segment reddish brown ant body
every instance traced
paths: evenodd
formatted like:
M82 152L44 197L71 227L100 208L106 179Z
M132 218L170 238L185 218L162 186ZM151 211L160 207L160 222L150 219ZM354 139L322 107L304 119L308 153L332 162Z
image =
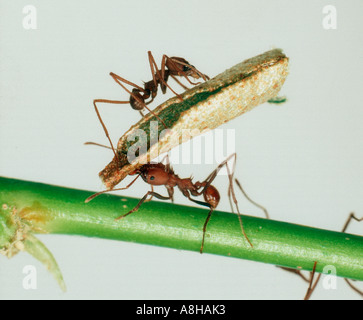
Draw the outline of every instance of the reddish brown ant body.
M220 195L217 189L212 184L219 172L224 167L226 167L229 179L229 183L228 195L232 198L237 209L238 216L242 232L251 247L253 247L245 232L233 188L233 180L234 170L231 172L229 168L228 163L233 157L236 161L236 154L234 153L224 161L203 181L193 183L192 178L187 178L183 179L176 175L170 165L168 157L166 157L168 163L149 163L142 166L137 170L131 173L130 175L138 175L126 188L114 189L112 191L127 189L140 177L153 188L155 186L165 186L169 196L163 196L153 191L154 190L147 192L134 209L116 219L119 220L137 211L149 196L157 198L161 200L173 200L174 188L178 187L182 194L191 201L200 205L208 207L210 210L203 226L203 237L200 252L201 254L203 252L206 229L212 214L218 205L220 200ZM100 194L110 191L110 190L97 193L88 198L86 202L90 201ZM193 197L203 196L205 201L199 201L192 198Z
M150 67L153 79L150 81L144 83L144 88L141 87L123 78L112 72L110 74L114 81L130 94L130 97L128 101L123 101L103 99L95 99L93 102L94 107L98 117L109 140L111 142L106 128L98 110L97 103L120 104L130 104L133 109L139 111L142 117L144 117L143 110L145 109L155 116L163 124L166 129L167 127L163 120L153 113L153 111L149 109L148 105L153 102L157 94L159 85L164 95L168 87L181 101L183 100L180 95L175 92L168 84L169 77L171 77L181 86L186 90L189 89L179 81L176 77L184 77L190 84L195 85L200 84L192 82L189 78L199 79L202 78L205 82L210 78L199 71L186 60L180 57L169 57L163 54L161 69L159 70L151 52L149 50L148 55ZM131 91L123 84L125 84L135 87Z
M148 57L153 79L145 83L144 84L144 89L112 73L110 74L116 82L120 84L130 95L129 103L134 110L139 110L143 116L142 110L156 98L159 84L164 95L167 89L168 88L181 99L181 97L167 84L169 77L171 77L186 90L189 89L181 83L176 77L184 77L190 84L195 85L200 84L191 82L189 78L190 77L197 79L203 78L204 82L210 78L199 71L186 60L180 57L169 57L163 54L161 70L159 70L151 53L149 50ZM130 92L121 82L128 84L135 88ZM145 101L151 97L151 101Z
M204 82L210 78L199 71L186 60L180 57L169 57L163 54L161 69L159 70L151 52L149 50L148 57L153 79L145 83L144 84L144 88L142 88L113 73L110 73L113 79L125 89L130 95L129 103L134 110L140 111L141 115L143 116L142 110L145 108L150 111L146 106L152 102L156 97L159 84L164 95L167 89L168 88L182 100L180 96L167 84L169 77L171 77L186 90L188 88L181 83L176 77L184 77L190 84L195 85L200 84L191 82L189 78L190 77L197 79L203 78ZM130 92L122 83L122 82L134 87L134 89ZM145 101L151 97L151 101Z

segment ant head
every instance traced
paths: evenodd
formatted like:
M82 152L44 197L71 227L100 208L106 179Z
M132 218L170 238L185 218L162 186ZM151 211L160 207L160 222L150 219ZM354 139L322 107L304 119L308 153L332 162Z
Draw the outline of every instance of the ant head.
M158 186L159 185L166 185L169 180L170 174L166 170L165 166L163 164L159 163L160 164L149 164L145 165L140 169L139 173L144 181L149 184L152 185Z
M186 66L186 64L183 68L183 70L187 76L190 76L194 78L194 79L198 79L201 78L201 75L198 73L196 68L192 65Z
M172 57L171 60L173 61L167 61L167 67L175 72L177 72L177 75L182 76L188 76L192 77L196 79L198 79L202 76L197 72L197 69L186 60L184 58L178 57Z

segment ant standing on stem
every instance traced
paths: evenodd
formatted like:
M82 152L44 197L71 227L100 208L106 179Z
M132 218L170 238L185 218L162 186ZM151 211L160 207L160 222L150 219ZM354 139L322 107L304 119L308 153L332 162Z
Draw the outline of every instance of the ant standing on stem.
M174 188L178 187L182 194L191 201L200 205L208 207L210 210L203 226L203 235L200 253L204 252L203 251L207 226L213 212L219 204L220 199L220 195L218 191L212 184L221 169L226 166L229 181L228 196L234 202L237 212L242 233L252 248L253 246L246 233L243 224L237 201L233 187L233 179L236 160L236 153L233 153L224 161L203 181L193 183L192 178L181 178L175 174L170 164L168 155L161 163L149 163L142 166L137 170L129 174L137 176L130 184L123 188L103 191L97 193L86 199L86 203L90 201L99 195L111 191L118 191L127 189L140 177L147 183L152 186L165 186L169 196L163 196L153 191L147 192L134 209L116 219L119 220L124 218L132 213L136 212L147 199L149 196L157 198L161 200L173 200ZM228 163L232 159L234 160L233 171L230 170ZM203 196L204 201L195 200L191 197ZM236 181L239 188L245 194L240 183ZM251 199L247 197L248 200L255 204ZM232 212L234 210L231 202ZM166 164L163 163L166 158Z

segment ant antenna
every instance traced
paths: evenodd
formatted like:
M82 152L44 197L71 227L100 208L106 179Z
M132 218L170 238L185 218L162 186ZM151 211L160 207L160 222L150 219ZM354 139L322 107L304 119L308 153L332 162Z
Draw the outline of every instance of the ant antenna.
M113 149L111 147L101 144L94 142L85 142L84 145L93 145L109 149Z
M86 203L90 202L92 200L98 196L105 193L113 191L119 191L128 189L140 176L141 175L137 175L137 176L130 184L123 188L119 188L110 190L105 190L94 194L86 199L85 202Z

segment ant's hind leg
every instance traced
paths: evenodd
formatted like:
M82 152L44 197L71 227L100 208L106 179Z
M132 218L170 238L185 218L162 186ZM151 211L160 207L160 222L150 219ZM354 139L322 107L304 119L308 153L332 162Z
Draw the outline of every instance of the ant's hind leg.
M239 220L240 226L242 233L247 241L253 249L253 245L252 243L249 239L245 231L243 223L241 214L238 206L238 202L234 191L233 184L233 177L235 172L236 158L236 154L234 154L234 162L232 171L230 171L228 164L228 160L225 164L227 170L229 181L229 185L228 194L229 198L234 200L233 201L234 203L237 211L237 215ZM230 204L231 203L233 202L230 200Z
M133 95L133 93L129 90L121 83L123 83L127 84L135 88L141 92L146 93L146 91L141 87L131 82L112 72L110 72L110 76L114 79L114 81L118 84L127 92L131 95ZM138 99L136 98L138 97L134 96L135 99ZM139 101L142 102L144 101Z
M134 93L134 92L129 90L123 83L127 84L135 88L138 92L142 92L144 95L148 95L148 94L145 89L131 82L112 72L111 71L110 75L114 80L117 84L118 84L134 99L144 107L146 108L146 104L144 100L141 97L139 93L139 96ZM128 103L130 104L130 100Z
M183 98L177 93L168 85L167 80L168 80L165 71L165 64L163 60L162 63L161 72L158 68L154 58L151 52L151 51L148 52L149 62L153 78L153 80L156 86L158 85L158 81L156 77L157 74L163 93L165 93L166 89L166 87L170 89L182 102Z
M236 179L235 178L235 182L247 200L257 207L264 211L266 219L270 219L269 213L268 212L266 208L254 201L249 197L243 188L240 182Z

